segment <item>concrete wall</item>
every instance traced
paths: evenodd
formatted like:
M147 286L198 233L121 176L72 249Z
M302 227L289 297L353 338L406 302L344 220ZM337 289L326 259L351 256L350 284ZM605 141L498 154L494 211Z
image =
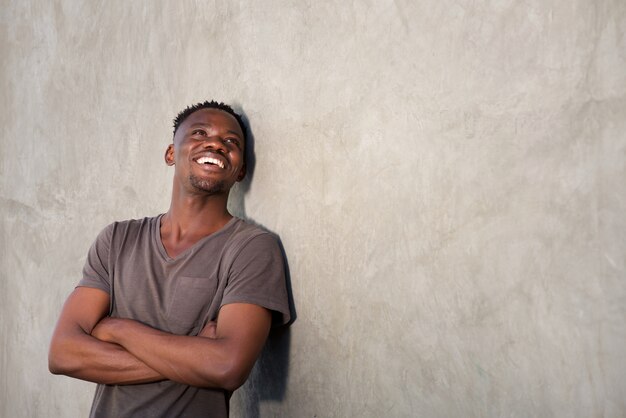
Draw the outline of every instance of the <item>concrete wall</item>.
M86 251L99 230L112 220L153 215L167 210L172 172L161 159L171 134L171 118L184 106L210 97L234 103L248 116L255 138L256 165L252 181L233 195L232 209L280 234L288 257L298 320L289 331L275 335L247 385L232 398L234 416L333 417L526 417L624 417L626 410L626 4L623 0L383 1L44 1L1 1L0 275L0 417L85 417L95 385L47 373L47 345L62 303L79 278Z

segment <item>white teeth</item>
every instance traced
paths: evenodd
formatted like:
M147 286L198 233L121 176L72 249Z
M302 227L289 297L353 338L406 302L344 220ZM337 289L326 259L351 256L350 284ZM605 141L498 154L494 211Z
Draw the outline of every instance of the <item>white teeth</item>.
M211 164L216 165L223 169L224 169L224 163L221 161L217 159L209 157L201 157L196 160L197 163L202 164Z

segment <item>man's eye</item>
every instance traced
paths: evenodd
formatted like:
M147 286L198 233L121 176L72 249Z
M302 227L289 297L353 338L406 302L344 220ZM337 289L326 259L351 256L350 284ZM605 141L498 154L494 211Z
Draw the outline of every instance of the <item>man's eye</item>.
M206 136L206 132L203 130L194 130L193 132L192 130L192 135L199 135Z
M235 138L226 138L224 141L227 143L231 143L236 145L237 146L241 145L240 144L239 140Z

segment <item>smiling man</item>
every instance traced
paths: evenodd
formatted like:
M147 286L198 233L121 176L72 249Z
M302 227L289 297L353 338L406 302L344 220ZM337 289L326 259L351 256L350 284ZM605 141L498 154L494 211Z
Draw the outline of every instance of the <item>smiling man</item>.
M113 223L101 232L89 251L82 278L64 305L50 344L49 367L51 372L98 383L91 411L91 417L227 417L229 395L245 381L265 342L271 326L285 324L290 320L282 254L274 236L231 215L226 208L230 188L245 177L246 130L240 116L223 103L205 102L188 107L175 118L173 143L168 146L164 156L166 164L175 168L171 204L167 213L154 217Z

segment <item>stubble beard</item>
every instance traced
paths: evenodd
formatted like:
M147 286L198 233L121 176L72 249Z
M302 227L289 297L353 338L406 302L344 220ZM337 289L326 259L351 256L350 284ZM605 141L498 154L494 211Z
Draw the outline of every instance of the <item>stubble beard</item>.
M214 181L199 177L193 174L190 174L189 179L192 186L197 189L205 192L212 195L220 193L226 191L226 183L222 180Z

